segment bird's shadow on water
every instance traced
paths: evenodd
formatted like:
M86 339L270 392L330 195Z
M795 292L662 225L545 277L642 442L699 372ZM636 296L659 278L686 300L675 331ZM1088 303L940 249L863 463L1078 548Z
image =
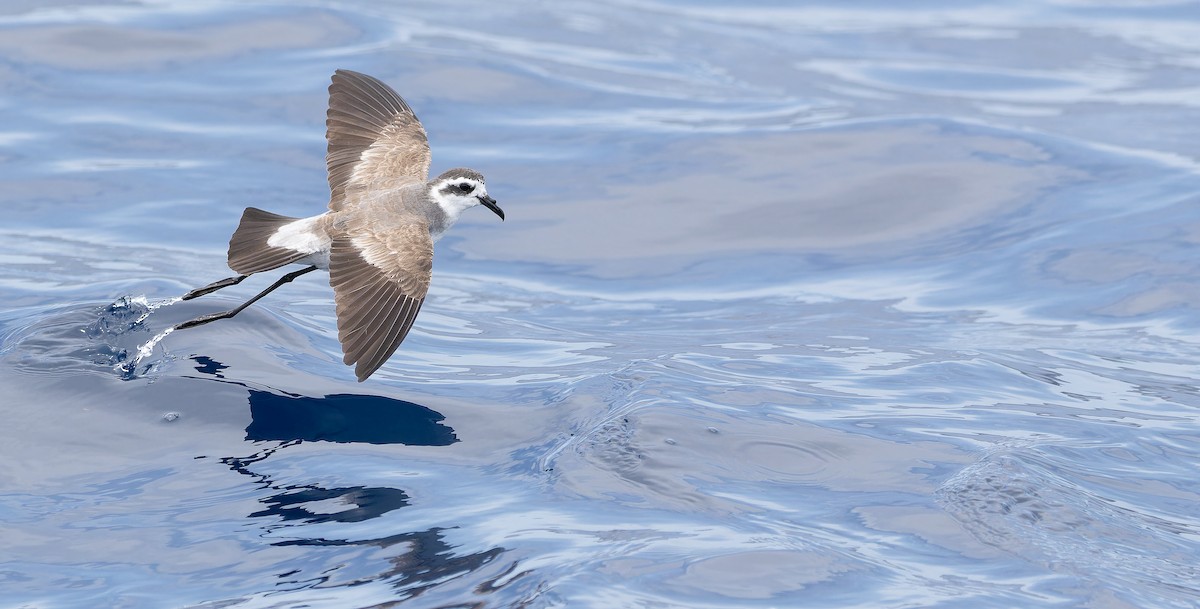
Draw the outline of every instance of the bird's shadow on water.
M410 505L410 497L403 489L368 485L325 486L320 484L284 483L255 466L276 454L306 442L397 444L412 446L447 446L459 441L452 428L443 423L443 414L414 402L374 395L336 394L314 397L255 387L224 377L227 366L207 356L192 356L197 371L207 380L233 384L247 388L252 421L246 428L246 440L254 443L258 450L247 456L218 458L230 470L251 479L267 493L258 498L261 508L246 515L274 537L284 537L270 543L279 547L374 547L395 553L369 579L387 581L401 598L412 598L466 574L481 570L504 554L506 548L494 547L461 555L446 541L443 527L413 531L387 532L387 526L379 527L384 536L365 538L340 538L324 527L320 536L311 536L309 526L365 522ZM301 587L338 585L326 572L319 575L294 568L278 575L281 583ZM501 579L511 579L516 564L499 566L499 572L486 580L480 590L499 588ZM361 579L341 585L357 585Z
M222 372L227 366L207 356L192 356L196 370L216 381L242 386L248 390L251 421L246 430L246 441L278 441L282 442L323 441L342 443L399 444L411 446L447 446L459 441L452 428L443 423L445 416L434 410L416 403L384 396L360 394L333 394L316 397L274 390L255 389L243 382L227 379Z
M326 441L348 443L397 444L427 446L447 446L458 441L452 428L441 423L445 416L428 408L411 402L379 396L348 394L336 394L319 397L283 395L251 389L249 398L252 420L246 431L246 440L313 441Z
M442 423L444 415L427 407L408 401L374 395L336 394L316 397L251 387L245 382L226 378L223 372L229 367L208 356L192 356L196 369L206 379L247 388L251 417L245 439L259 446L259 450L245 457L223 457L218 459L233 471L252 478L264 488L281 491L259 499L266 507L249 515L253 518L276 517L282 521L301 521L297 524L328 522L357 522L377 517L409 504L404 490L382 487L353 486L328 488L315 485L280 485L267 475L256 472L254 466L279 452L306 442L397 444L412 446L446 446L459 441L452 428ZM307 506L329 500L337 500L353 507L334 513L317 512Z

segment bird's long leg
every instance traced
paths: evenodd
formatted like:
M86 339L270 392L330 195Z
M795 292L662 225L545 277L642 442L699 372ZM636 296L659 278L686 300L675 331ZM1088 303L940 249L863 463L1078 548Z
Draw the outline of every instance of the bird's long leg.
M302 275L317 270L317 266L310 266L303 269L289 273L283 276L273 284L255 296L239 306L231 310L202 316L176 325L173 329L177 330L201 325L221 319L231 318L265 296L272 291Z
M226 287L236 285L248 277L248 275L240 275L235 277L231 277L217 281L202 287L194 289L182 296L181 300L190 300L202 296Z

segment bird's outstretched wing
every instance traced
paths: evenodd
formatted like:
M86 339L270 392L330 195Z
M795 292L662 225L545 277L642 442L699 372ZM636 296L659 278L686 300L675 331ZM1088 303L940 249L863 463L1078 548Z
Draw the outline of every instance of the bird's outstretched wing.
M381 230L356 230L353 237L345 233L332 239L329 271L331 285L334 289L339 340L343 348L345 365L354 365L358 382L363 381L381 366L403 341L418 313L428 290L432 269L433 243L425 223L412 223Z
M412 182L427 181L431 157L426 133L410 107L393 89L373 77L347 70L336 70L329 88L329 107L327 113L327 165L331 196L329 207L333 211L343 210L347 191L359 188L388 189Z

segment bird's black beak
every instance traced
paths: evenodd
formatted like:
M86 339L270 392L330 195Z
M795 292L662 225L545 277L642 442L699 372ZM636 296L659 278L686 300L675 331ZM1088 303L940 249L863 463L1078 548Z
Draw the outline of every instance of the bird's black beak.
M500 208L495 200L489 196L483 195L485 196L476 196L480 203L492 211L501 218L502 222L505 218L505 215L502 209Z

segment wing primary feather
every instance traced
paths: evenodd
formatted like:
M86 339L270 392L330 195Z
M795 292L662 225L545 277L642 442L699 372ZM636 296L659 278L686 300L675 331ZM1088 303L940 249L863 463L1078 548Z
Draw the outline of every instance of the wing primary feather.
M357 302L357 296L354 306L346 311L346 328L351 329L358 329L368 324L370 319L380 314L398 295L386 287L379 287L370 294L370 302L362 303Z
M394 352L406 336L410 327L413 316L409 313L415 300L406 298L404 304L393 318L389 318L390 328L385 337L377 341L374 353L364 360L360 360L362 371L355 369L357 374L364 379L380 367Z
M337 70L329 88L329 107L326 118L326 136L328 141L326 161L330 191L330 209L337 211L356 203L347 201L356 180L365 180L375 187L394 188L413 182L423 182L427 179L430 160L427 136L416 115L405 101L388 85L370 76L346 70Z
M388 322L395 319L396 315L403 306L401 300L390 300L374 317L368 319L353 336L348 337L347 354L352 354L352 360L360 363L373 356L377 352L380 341L385 339L390 329Z
M384 306L390 294L385 288L374 286L369 291L355 297L353 305L345 307L344 310L338 311L339 319L344 320L346 329L355 329L363 325L362 320L368 315Z
M330 283L334 287L337 306L339 337L344 352L343 363L354 366L358 380L364 380L385 363L408 334L422 301L405 292L403 287L364 259L355 241L344 236L333 239L331 244ZM379 247L385 243L374 241L374 236L360 237L355 239L368 239L368 246Z

